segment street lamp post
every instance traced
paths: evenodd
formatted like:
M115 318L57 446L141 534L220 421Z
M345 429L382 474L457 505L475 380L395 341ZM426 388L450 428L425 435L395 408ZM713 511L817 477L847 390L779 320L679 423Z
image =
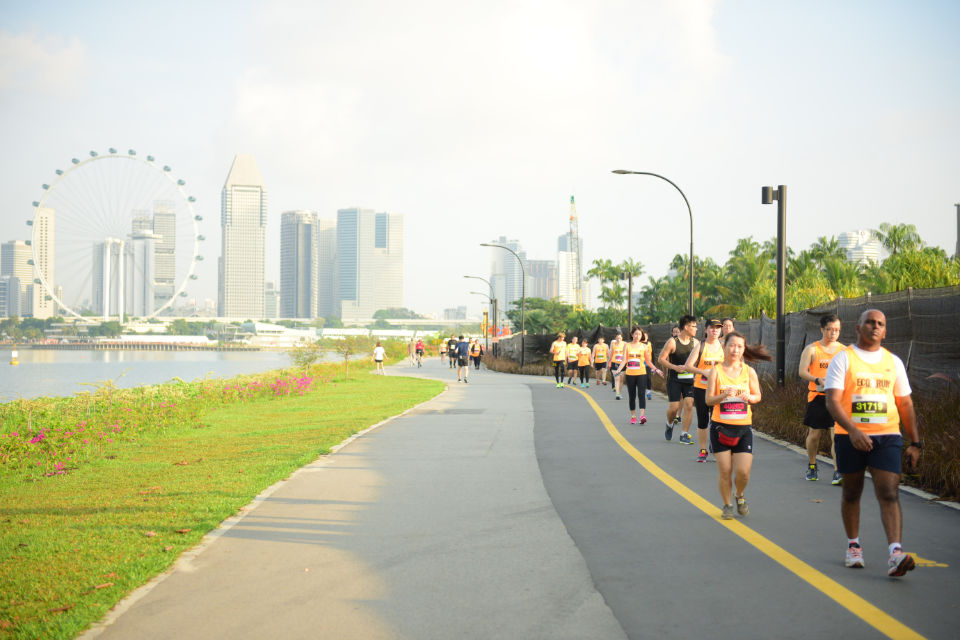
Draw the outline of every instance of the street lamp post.
M494 300L488 295L481 292L472 291L469 293L476 295L480 295L487 298L488 302L491 306L494 304ZM486 331L485 334L485 350L488 350L489 346Z
M495 338L497 337L498 317L497 299L494 296L494 289L490 281L489 281L484 278L476 276L464 275L463 278L475 279L479 279L488 285L490 293L488 297L493 310L493 334ZM485 334L485 344L487 343Z
M627 333L631 336L632 328L632 279L634 274L631 272L622 272L622 278L628 280L628 301L627 299L628 312Z
M777 381L779 386L783 387L785 383L785 249L786 211L787 189L785 185L778 185L776 190L769 186L762 187L762 204L772 204L774 199L778 202L777 242L777 290L776 353Z
M621 170L612 170L613 173L623 175L645 175L659 178L671 184L682 196L687 207L690 220L690 240L689 263L689 315L694 316L694 259L693 230L693 222L692 211L688 200L684 193L674 182L663 176L655 173L641 171Z
M521 355L520 362L521 370L525 362L525 286L526 276L523 261L517 253L508 247L502 245L491 243L481 243L480 246L489 247L497 247L508 251L516 257L521 268L522 278L521 309Z

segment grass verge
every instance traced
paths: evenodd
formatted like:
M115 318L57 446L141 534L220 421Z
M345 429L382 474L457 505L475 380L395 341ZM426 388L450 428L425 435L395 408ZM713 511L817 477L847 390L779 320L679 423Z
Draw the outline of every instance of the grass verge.
M72 638L101 617L120 599L170 566L181 552L197 544L203 536L261 492L354 433L438 394L445 385L436 381L369 375L365 370L346 377L333 373L301 395L271 393L234 402L204 403L187 414L189 419L164 423L162 430L133 431L131 439L114 441L104 455L52 473L29 475L27 466L0 472L0 636L24 638Z

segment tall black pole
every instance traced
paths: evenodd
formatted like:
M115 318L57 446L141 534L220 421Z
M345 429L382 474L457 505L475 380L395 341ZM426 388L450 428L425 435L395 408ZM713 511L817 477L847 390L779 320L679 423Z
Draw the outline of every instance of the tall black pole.
M777 289L776 352L777 384L782 388L785 383L785 270L786 246L786 206L787 194L785 185L779 185L775 191L772 187L762 187L762 204L772 204L773 199L778 201L777 238Z
M629 336L632 329L632 279L633 273L628 272L623 275L628 281L628 297L627 301L628 311L627 333Z

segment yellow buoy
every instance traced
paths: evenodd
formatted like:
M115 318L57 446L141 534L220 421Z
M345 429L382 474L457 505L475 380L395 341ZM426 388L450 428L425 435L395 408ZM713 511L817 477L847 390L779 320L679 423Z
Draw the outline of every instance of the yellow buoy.
M11 353L11 358L10 365L15 365L13 366L19 365L18 354L19 353L15 350L14 349Z

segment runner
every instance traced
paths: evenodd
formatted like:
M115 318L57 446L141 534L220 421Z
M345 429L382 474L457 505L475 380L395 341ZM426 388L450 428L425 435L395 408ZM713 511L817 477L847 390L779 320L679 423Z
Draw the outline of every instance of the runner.
M731 471L736 489L736 512L744 517L750 513L744 494L745 489L749 482L753 458L752 416L750 405L760 403L761 395L757 373L744 360L773 359L762 345L748 346L743 336L735 331L724 337L724 361L711 369L707 378L706 404L713 407L710 431L710 440L718 466L718 487L723 503L721 519L733 519L734 508L731 502Z
M415 363L414 348L414 342L412 338L407 344L408 359L412 367Z
M621 398L622 374L618 373L617 369L624 361L625 345L623 338L622 333L618 331L610 347L611 357L611 386L617 400Z
M450 338L447 342L448 350L449 368L453 369L457 363L457 357L458 342L452 333Z
M473 343L470 353L472 359L476 369L479 370L480 366L481 359L482 353L482 346L477 338Z
M592 352L588 345L588 341L585 338L581 343L578 355L578 361L577 363L579 372L580 386L582 388L588 388L589 384L589 370L591 363Z
M652 361L653 347L652 343L650 340L649 335L646 331L642 331L641 340L648 352L648 357L647 359ZM646 396L647 400L652 400L652 376L647 375L646 380Z
M821 436L827 430L830 437L830 451L834 464L832 484L839 485L843 479L837 468L834 442L834 420L827 409L823 384L829 364L836 353L845 347L837 341L841 330L841 321L836 315L828 314L821 317L820 321L821 339L806 346L801 354L799 364L799 377L809 382L807 404L803 424L808 427L806 446L808 454L808 465L805 476L807 481L817 481L819 477L817 459Z
M606 385L607 369L607 364L609 349L602 334L598 338L597 344L593 347L592 359L595 371L595 387L601 384Z
M864 567L863 552L859 539L860 500L863 489L865 470L869 466L880 508L881 518L889 545L888 576L900 577L915 567L915 559L902 550L902 514L899 501L899 485L904 451L900 425L911 441L905 451L908 469L918 462L922 447L911 394L911 389L902 360L881 346L886 334L886 317L880 310L868 309L861 314L856 327L857 343L838 352L829 364L824 385L828 410L836 421L834 438L838 469L843 475L841 513L848 540L845 561L846 567Z
M554 374L557 388L563 388L563 384L564 368L566 360L566 349L565 334L561 331L555 340L552 344L549 352L553 357Z
M667 382L668 405L667 418L664 436L667 441L671 441L678 413L682 411L682 432L678 441L683 444L693 445L694 441L689 432L693 408L693 374L684 368L690 353L698 347L699 342L695 337L698 323L693 316L683 315L679 322L679 335L668 340L661 351L658 359L661 366L669 372Z
M724 337L730 333L735 332L735 322L733 318L727 317L722 320L722 332L721 337Z
M446 358L447 352L447 344L446 340L441 339L438 348L438 350L441 362L441 366L443 364Z
M572 336L567 346L567 371L568 377L567 384L572 384L574 377L578 372L579 349L578 336Z
M418 339L415 346L416 359L417 367L420 368L422 367L422 363L425 347L422 339Z
M684 368L688 371L695 374L695 379L693 384L694 404L697 415L698 438L699 450L697 461L701 463L706 462L708 454L707 448L708 444L710 409L705 401L707 388L706 377L712 368L724 360L724 350L719 338L722 325L721 321L714 319L707 321L704 341L699 344L697 348L691 351Z
M641 341L643 331L635 325L631 331L632 341L625 346L625 359L620 364L617 370L618 375L626 368L625 375L630 414L630 424L644 424L648 421L645 416L646 399L644 392L648 366L662 376L662 371L655 368L650 360L647 348ZM640 416L638 421L636 409L639 403Z
M378 341L373 352L373 358L376 364L376 372L381 375L385 375L384 370L383 363L385 356L385 350L382 346L381 342Z
M458 382L462 379L463 383L468 383L469 361L469 342L461 335L456 349L457 355L457 367Z

